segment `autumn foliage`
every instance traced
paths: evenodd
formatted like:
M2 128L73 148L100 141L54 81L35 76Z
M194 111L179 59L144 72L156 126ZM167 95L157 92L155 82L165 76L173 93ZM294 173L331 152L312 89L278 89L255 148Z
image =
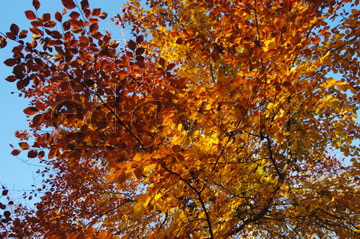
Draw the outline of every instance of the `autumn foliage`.
M0 227L2 237L35 238L242 238L305 238L313 236L320 238L355 238L360 236L359 146L360 128L356 121L360 100L360 81L359 60L360 46L359 1L341 0L150 0L146 1L130 0L112 20L117 27L131 31L133 37L124 44L113 39L110 33L100 31L99 23L108 16L99 9L91 9L87 0L62 0L65 9L55 13L41 13L40 1L33 0L34 9L24 12L31 23L29 32L12 23L9 31L0 36L2 49L10 41L16 42L12 57L3 62L14 70L6 80L15 84L23 97L31 98L31 104L24 111L29 120L30 131L16 132L20 142L11 154L38 159L47 167L38 173L43 175L43 187L25 196L28 200L36 194L41 198L35 210L19 205L0 205L3 212ZM3 197L8 194L4 186Z

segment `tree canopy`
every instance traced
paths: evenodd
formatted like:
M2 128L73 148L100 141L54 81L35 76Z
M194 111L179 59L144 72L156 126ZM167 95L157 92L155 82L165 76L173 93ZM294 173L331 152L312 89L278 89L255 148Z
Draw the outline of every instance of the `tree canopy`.
M32 26L27 31L12 23L9 31L0 35L1 48L6 47L8 41L16 42L12 55L4 63L14 70L5 80L15 83L22 96L30 99L31 103L24 111L28 118L30 130L16 132L20 147L13 147L12 154L36 158L47 167L39 172L43 177L43 187L24 195L28 199L40 194L35 210L9 200L9 205L1 204L0 236L23 238L187 238L302 238L310 236L322 238L354 238L360 235L359 147L360 127L356 121L360 98L359 50L360 46L359 1L343 0L166 0L128 1L121 12L112 19L120 32L123 27L132 32L132 38L124 44L112 38L111 33L100 30L99 23L108 16L99 9L91 9L87 0L62 0L64 8L55 13L42 13L39 0L33 0L34 9L24 11ZM8 191L4 186L1 194L6 198Z

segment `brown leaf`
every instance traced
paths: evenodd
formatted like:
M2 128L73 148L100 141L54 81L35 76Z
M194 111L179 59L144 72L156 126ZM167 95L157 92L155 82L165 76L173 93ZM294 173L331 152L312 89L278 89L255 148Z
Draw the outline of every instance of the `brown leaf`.
M12 24L10 27L10 31L15 35L17 35L19 32L19 28L16 24Z
M34 12L30 10L26 10L28 11L25 11L25 14L28 20L32 20L36 19L36 16Z
M80 17L80 13L74 11L72 12L71 12L69 16L73 19L76 20Z
M79 39L80 43L88 45L87 44L89 43L89 39L88 38L84 36L80 36Z
M93 8L92 15L95 16L99 16L101 12L101 9L99 8L95 8L94 10Z
M17 78L13 75L11 75L6 78L4 79L9 82L13 82L17 80Z
M16 156L20 154L22 152L20 150L16 149L15 149L10 153L15 156Z
M72 9L76 7L76 6L73 0L61 0L63 5L64 5L64 7L68 9Z
M36 150L32 150L28 152L28 158L35 158L37 155L37 151Z
M33 115L39 111L36 107L29 107L25 109L24 108L24 113L28 115Z
M102 19L107 19L105 18L109 15L107 13L103 12L98 16Z
M16 40L16 35L15 34L11 32L7 32L6 35L9 39L14 40Z
M82 0L81 3L81 9L84 10L89 8L89 4L87 0Z
M4 64L10 67L15 65L18 61L18 60L14 58L10 58L6 60L5 59Z
M57 153L57 149L51 149L48 154L48 159L54 158L55 157Z
M28 143L24 142L20 142L19 145L22 150L26 150L30 148Z
M166 63L165 59L161 58L160 57L159 64L163 67L165 67L165 63Z
M137 45L137 43L132 40L131 39L128 43L128 47L132 50L135 50Z
M43 158L45 154L44 151L40 151L38 154L38 158L41 159Z
M34 7L37 11L40 7L40 3L39 0L33 0L32 4L33 4Z
M142 55L145 51L145 49L141 47L140 49L139 47L136 51L136 55Z
M28 33L28 31L26 30L22 30L19 35L19 38L22 39L26 38Z
M139 35L141 36L137 36L136 41L139 45L142 41L143 43L144 37L143 35Z
M55 15L55 19L60 22L62 21L62 16L60 12L56 12Z

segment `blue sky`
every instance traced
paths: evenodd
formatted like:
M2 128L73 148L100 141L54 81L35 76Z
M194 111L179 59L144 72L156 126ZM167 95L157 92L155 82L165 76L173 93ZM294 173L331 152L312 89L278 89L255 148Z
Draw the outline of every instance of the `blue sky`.
M40 185L41 179L34 173L38 168L38 163L35 159L29 160L25 152L15 157L10 154L12 150L8 144L12 144L18 148L18 140L14 135L16 130L27 129L27 116L23 113L23 109L27 107L29 100L18 97L16 84L8 82L4 80L11 72L11 68L3 64L6 59L12 57L11 46L0 50L0 110L1 114L0 121L0 184L6 185L10 190L12 196L19 200L23 190L30 190L33 183ZM33 10L32 0L14 0L10 1L2 1L2 11L0 17L0 32L8 32L11 24L15 23L22 29L28 29L29 23L25 16L24 11L29 10ZM100 8L109 14L108 21L103 23L102 28L112 33L114 38L118 38L121 42L123 38L120 29L110 22L109 19L118 13L126 0L89 0L90 8ZM61 0L40 0L41 6L39 10L41 14L47 12L52 14L63 9ZM14 45L8 42L8 46Z

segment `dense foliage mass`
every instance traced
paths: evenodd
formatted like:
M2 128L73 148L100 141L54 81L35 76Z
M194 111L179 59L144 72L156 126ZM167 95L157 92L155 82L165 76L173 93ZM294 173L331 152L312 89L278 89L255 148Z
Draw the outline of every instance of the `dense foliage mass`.
M31 22L30 33L14 24L0 38L2 49L10 41L18 42L5 64L13 68L13 74L5 79L15 83L22 96L31 99L31 105L23 111L29 116L30 131L20 131L15 134L20 140L19 147L13 149L12 155L25 154L30 158L38 158L47 167L39 172L44 178L42 187L24 197L31 198L38 192L41 197L34 210L12 202L0 205L3 211L0 225L2 237L38 238L239 238L246 236L257 238L304 238L312 235L321 238L356 238L360 234L359 149L360 126L356 122L360 99L359 42L360 32L358 1L340 0L150 0L146 2L130 0L113 20L116 26L131 29L133 37L123 47L106 32L100 32L98 23L108 15L99 9L90 9L88 1L62 0L64 10L54 13L40 13L40 1L33 0L34 9L24 12ZM4 187L3 196L8 194Z

